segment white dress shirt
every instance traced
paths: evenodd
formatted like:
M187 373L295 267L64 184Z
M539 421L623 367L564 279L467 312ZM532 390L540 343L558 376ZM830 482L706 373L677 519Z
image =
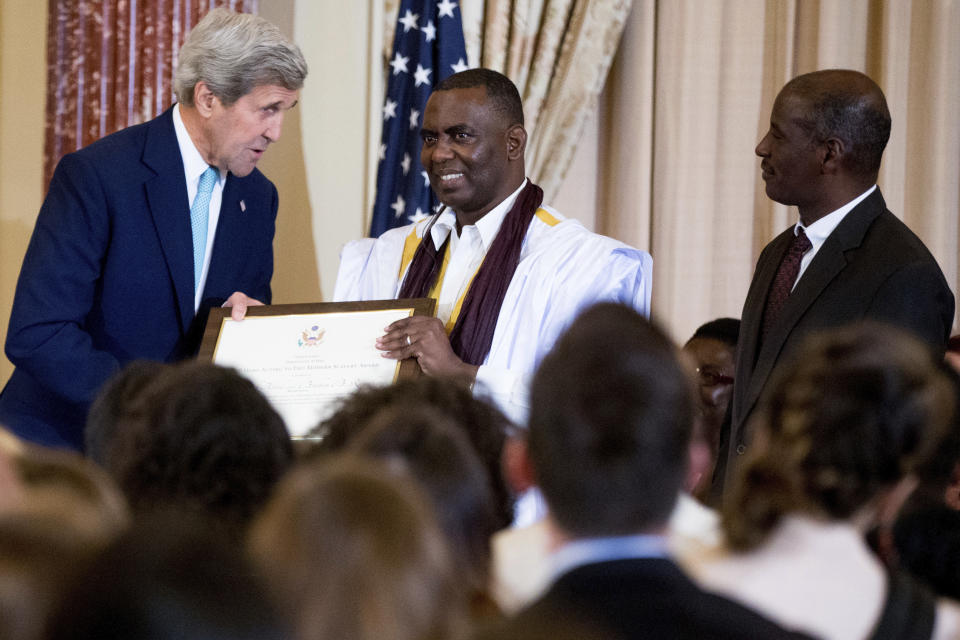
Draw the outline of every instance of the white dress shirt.
M526 179L519 188L493 209L479 219L475 224L462 227L460 233L456 233L456 218L454 213L448 209L440 215L431 230L431 236L438 251L448 235L450 239L449 252L450 256L439 296L436 316L446 325L449 320L457 302L463 295L475 275L494 240L506 215L512 207L520 192L526 185Z
M799 229L803 229L812 247L806 252L801 260L800 269L794 284L794 288L819 250L827 239L848 213L875 190L878 186L874 185L856 198L834 211L821 218L808 226L804 226L799 220L796 224L794 230L795 236Z

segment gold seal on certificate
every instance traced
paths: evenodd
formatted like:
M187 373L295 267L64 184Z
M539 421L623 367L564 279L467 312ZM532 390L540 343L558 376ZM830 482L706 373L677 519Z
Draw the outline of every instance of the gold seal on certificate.
M333 411L338 401L364 384L384 385L393 383L398 378L419 374L419 367L414 359L399 361L383 358L374 343L391 322L413 315L433 315L435 300L418 299L338 303L296 304L249 307L245 319L237 323L230 318L230 309L211 309L198 358L209 358L216 364L234 368L251 380L270 401L283 418L292 437L301 438Z

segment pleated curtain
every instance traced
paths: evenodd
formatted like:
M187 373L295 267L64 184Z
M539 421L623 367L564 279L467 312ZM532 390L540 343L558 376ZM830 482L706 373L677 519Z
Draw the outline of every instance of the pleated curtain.
M187 32L213 7L226 7L239 12L257 12L259 0L50 0L48 17L47 86L44 162L44 184L48 183L56 164L63 155L86 145L114 131L155 117L174 102L172 83L178 52Z

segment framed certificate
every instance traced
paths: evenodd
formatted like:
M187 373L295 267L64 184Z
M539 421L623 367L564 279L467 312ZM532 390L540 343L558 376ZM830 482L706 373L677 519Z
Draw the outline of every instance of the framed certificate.
M415 299L333 303L291 304L249 307L244 320L239 322L231 320L229 308L214 308L210 310L198 358L211 360L216 364L235 368L254 383L284 419L292 437L301 439L315 426L331 414L339 400L364 384L387 385L400 378L420 376L419 365L414 358L398 361L384 358L374 344L391 322L414 315L433 315L436 302L429 298Z

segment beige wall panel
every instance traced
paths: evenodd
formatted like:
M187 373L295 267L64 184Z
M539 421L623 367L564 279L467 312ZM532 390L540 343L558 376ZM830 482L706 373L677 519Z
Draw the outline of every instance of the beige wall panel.
M1 0L0 5L0 345L5 341L14 290L21 263L45 190L42 180L42 161L45 91L45 71L42 63L45 59L47 3L34 0ZM0 387L4 383L14 368L3 355L0 359Z
M298 106L286 114L282 139L270 149L259 164L259 168L273 181L279 191L279 206L274 244L275 263L272 284L274 303L283 303L319 301L322 296L317 255L313 235L314 226L304 159L303 121L309 105L304 89ZM288 37L296 38L295 25L296 0L269 0L261 3L260 15L278 25ZM306 82L307 87L322 75L306 48L301 44L309 65L309 73Z
M319 301L332 295L342 244L365 235L371 196L368 192L367 177L371 159L371 142L367 135L372 89L379 95L381 84L379 59L375 58L380 41L382 10L377 0L352 0L348 12L340 0L273 0L261 3L261 14L272 19L278 8L273 4L286 5L294 37L308 61L309 72L298 109L287 125L286 138L264 161L264 170L276 183L280 192L281 206L276 242L276 265L273 283L276 302Z

